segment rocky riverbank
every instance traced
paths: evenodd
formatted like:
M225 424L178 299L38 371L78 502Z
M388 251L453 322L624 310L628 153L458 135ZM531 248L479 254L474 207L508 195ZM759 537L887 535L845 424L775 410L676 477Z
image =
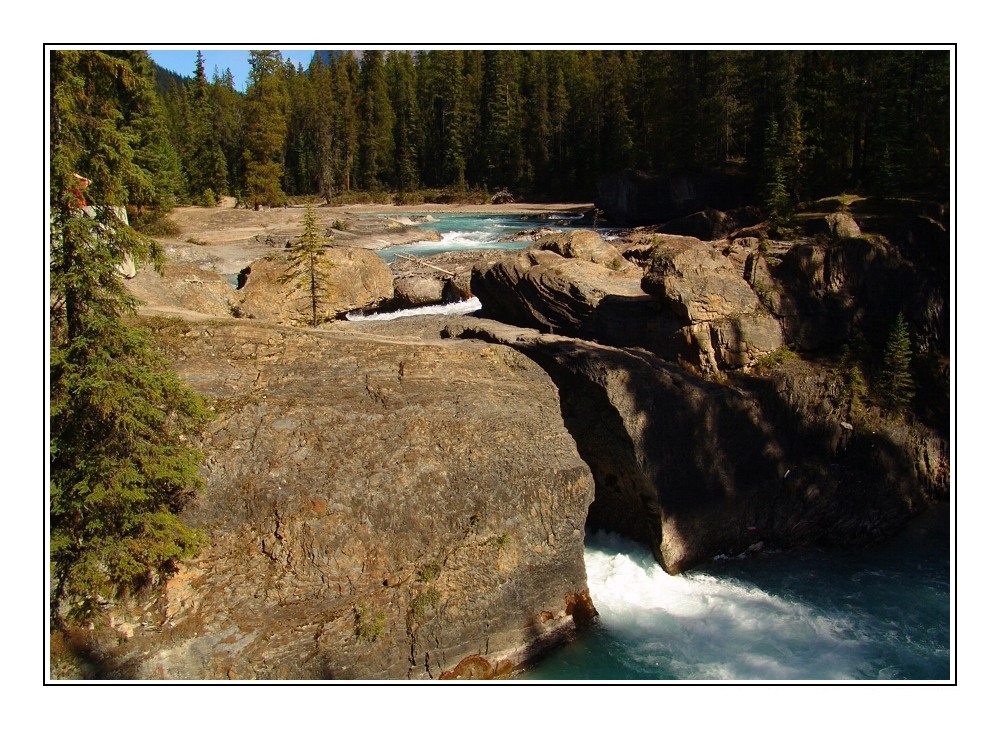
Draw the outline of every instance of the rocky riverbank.
M887 216L858 208L857 217L814 216L809 238L767 241L757 229L739 229L710 241L642 228L609 244L591 231L545 232L523 253L482 252L390 266L366 249L404 222L324 211L327 230L356 235L330 249L343 279L319 329L302 328L303 311L280 283L283 237L297 235L291 211L206 211L204 228L178 213L182 233L163 241L170 259L161 278L142 270L129 284L145 303L141 313L185 381L212 402L218 416L201 436L207 487L183 515L209 537L202 554L138 602L113 607L111 624L78 638L94 675L124 678L475 678L505 676L556 642L567 640L593 617L582 561L584 529L611 529L645 542L667 572L679 572L716 555L819 543L859 547L892 533L950 487L947 411L948 300L947 233L938 219L906 210ZM912 322L923 395L909 418L884 412L850 378L836 347L853 337L878 348L888 318L899 310ZM423 303L475 293L484 304L480 317L416 317L398 321L349 323L335 319L349 309ZM395 209L395 218L429 213Z

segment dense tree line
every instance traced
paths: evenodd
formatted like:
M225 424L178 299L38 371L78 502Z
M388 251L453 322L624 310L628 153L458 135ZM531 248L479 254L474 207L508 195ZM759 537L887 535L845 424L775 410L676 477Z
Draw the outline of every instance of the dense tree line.
M491 50L365 51L360 58L348 52L325 61L318 53L308 68L294 67L273 51L251 51L251 77L245 95L234 91L229 74L207 84L200 60L190 83L167 82L164 94L172 138L184 164L190 199L228 191L251 203L277 204L288 195L331 195L353 191L405 191L420 188L504 188L533 197L592 196L599 176L629 167L650 171L740 169L754 180L762 203L787 203L850 189L868 192L947 194L950 149L950 55L944 50L756 50ZM226 161L226 181L220 178L220 154Z

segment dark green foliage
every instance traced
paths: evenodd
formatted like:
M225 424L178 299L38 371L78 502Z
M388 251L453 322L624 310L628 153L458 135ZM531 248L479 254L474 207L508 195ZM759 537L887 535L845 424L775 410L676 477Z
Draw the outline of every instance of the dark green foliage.
M253 70L245 99L219 78L211 87L212 129L225 159L231 189L244 189L250 202L280 201L283 194L331 196L338 192L483 187L546 196L593 195L599 177L632 166L655 172L712 170L741 171L754 183L759 202L780 217L794 203L851 189L859 192L948 194L950 148L950 54L942 50L466 50L366 51L361 59L344 52L328 66L317 56L307 71L282 64L276 51L251 51ZM165 91L175 146L191 137L183 126L200 117L197 78L186 93ZM193 196L220 186L203 178L218 179L218 151L184 158Z
M416 72L411 56L405 53L395 53L388 56L387 71L389 90L394 116L393 136L394 140L393 171L393 180L395 189L402 191L414 190L419 184L419 175L417 153L417 145L419 137L419 108L416 93Z
M765 142L765 183L763 199L765 209L768 219L774 223L779 225L785 222L790 211L790 198L786 185L786 158L783 152L777 122L773 117L768 124Z
M127 257L138 263L158 259L158 246L125 224L123 207L141 200L156 200L149 184L162 172L154 164L163 158L132 147L137 140L156 139L156 134L136 134L137 120L152 119L157 112L144 56L119 55L97 51L57 51L52 53L50 191L50 550L55 618L87 616L105 601L136 590L168 572L177 559L194 553L200 536L180 522L175 513L200 482L197 473L200 455L184 442L206 415L199 399L184 388L143 332L126 324L121 317L134 311L136 302L127 294L117 269Z
M379 189L388 185L392 175L393 165L393 129L395 122L395 114L391 103L386 79L384 55L382 51L365 51L361 69L361 89L359 149L360 177L361 184L368 189Z
M196 204L214 205L218 197L226 193L228 189L227 174L227 161L221 147L220 133L216 130L214 100L205 73L200 51L197 56L195 80L189 94L185 157L190 192Z
M287 89L283 79L281 55L279 51L250 51L250 82L245 105L245 126L244 157L246 178L244 186L247 203L253 207L282 205L286 199L281 185L284 169L284 156L287 131Z
M56 597L75 618L89 615L102 602L136 590L170 571L176 560L195 554L201 536L181 522L175 514L201 482L197 474L202 455L184 443L207 416L200 400L184 388L142 330L130 327L117 318L92 315L76 337L53 348L51 362L50 455L51 459L50 496L51 539L50 554L57 586Z
M857 334L843 347L838 368L840 383L843 389L843 401L847 406L847 414L850 419L855 420L862 419L868 412L870 401L869 374L870 368L871 350L865 338L861 334Z
M312 205L307 205L304 221L304 230L293 245L287 270L281 279L282 283L292 282L294 290L303 292L309 300L311 315L310 323L315 328L320 322L319 309L329 292L331 284L329 273L334 264L325 256L327 239L320 236L318 230Z
M915 382L911 369L912 359L909 330L905 320L900 312L897 316L885 346L882 364L876 383L878 393L888 408L894 411L903 411L910 407L916 391Z

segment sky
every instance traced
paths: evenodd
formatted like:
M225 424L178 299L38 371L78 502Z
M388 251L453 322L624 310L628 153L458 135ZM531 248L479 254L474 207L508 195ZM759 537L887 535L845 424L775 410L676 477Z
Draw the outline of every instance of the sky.
M247 76L249 72L248 48L234 49L221 49L201 48L204 59L206 77L211 81L216 71L221 77L227 68L233 73L236 91L245 91ZM196 63L197 46L181 49L150 49L149 54L155 64L186 77L193 77ZM282 58L307 67L314 53L313 49L281 49Z

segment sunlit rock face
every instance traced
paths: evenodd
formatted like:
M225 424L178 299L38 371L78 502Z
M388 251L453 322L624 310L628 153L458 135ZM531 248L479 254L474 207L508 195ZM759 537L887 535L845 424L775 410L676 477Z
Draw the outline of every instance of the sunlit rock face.
M182 516L205 532L209 541L198 558L188 562L138 620L156 630L136 630L107 663L129 678L212 679L374 679L435 678L475 671L500 676L575 632L577 624L592 617L583 562L584 523L593 495L593 480L563 424L557 391L542 368L511 348L474 341L420 341L382 331L368 335L342 324L322 332L234 321L170 325L159 334L182 379L214 403L216 417L203 436L205 488Z
M595 251L592 242L566 238L539 240L533 249L473 269L472 290L482 303L484 315L504 322L592 340L616 346L641 346L670 361L681 361L707 374L746 367L783 344L781 325L762 306L759 298L720 246L681 236L656 236L644 270L623 259L621 263L609 251ZM617 250L605 243L617 256Z
M393 277L388 265L375 253L365 249L345 247L333 247L325 249L321 283L317 295L313 295L307 271L291 269L288 257L276 256L261 259L252 263L246 275L239 305L239 316L284 323L307 322L311 320L314 300L317 305L317 315L320 320L330 319L349 311L374 307L393 297Z

